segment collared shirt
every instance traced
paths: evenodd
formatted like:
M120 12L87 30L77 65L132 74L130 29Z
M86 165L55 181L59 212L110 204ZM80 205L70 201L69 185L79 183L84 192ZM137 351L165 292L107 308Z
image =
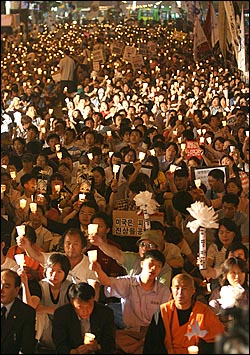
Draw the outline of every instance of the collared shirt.
M13 304L15 300L15 298L12 302L6 305L5 305L1 303L1 308L4 307L6 307L7 311L6 309L5 317L7 320L8 315Z
M147 291L141 286L140 275L131 276L128 275L115 278L110 278L111 282L111 286L105 286L105 295L108 297L116 297L121 298L121 300L123 311L123 321L127 329L139 331L141 327L148 326L154 313L158 310L161 304L168 301L170 298L170 291L168 287L157 281L156 280L152 289Z

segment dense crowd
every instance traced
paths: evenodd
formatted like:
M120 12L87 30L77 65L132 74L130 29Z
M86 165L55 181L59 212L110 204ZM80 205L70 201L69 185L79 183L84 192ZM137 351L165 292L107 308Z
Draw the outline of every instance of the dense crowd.
M224 313L227 308L248 312L249 272L248 258L249 238L249 89L243 74L220 54L211 51L194 63L191 35L166 26L144 26L101 24L80 25L55 25L52 32L45 26L36 27L25 40L23 34L2 35L1 68L1 255L2 303L7 309L6 323L12 316L19 323L2 337L1 344L4 354L23 352L44 354L59 353L83 354L88 353L188 353L188 346L199 346L200 353L214 353L218 336L227 336L238 318ZM114 228L113 214L117 211L130 211L133 220L139 213L135 197L146 191L150 192L156 210L147 229L142 228L138 234ZM219 227L206 229L206 270L199 269L199 229L194 234L187 225L194 219L189 212L190 206L196 201L214 209ZM243 330L241 344L243 353L249 353L249 343ZM89 344L83 342L83 334L91 332L96 336ZM97 250L97 260L89 261L87 252ZM90 228L96 225L97 229L91 232Z

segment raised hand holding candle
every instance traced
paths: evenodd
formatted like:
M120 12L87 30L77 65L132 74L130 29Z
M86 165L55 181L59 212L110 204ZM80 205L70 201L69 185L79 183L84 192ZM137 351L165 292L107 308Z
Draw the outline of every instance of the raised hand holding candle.
M26 199L20 199L20 208L24 209L25 208L27 203Z
M16 177L16 172L15 171L11 171L10 174L11 178L14 180Z
M82 202L84 201L86 195L84 193L80 193L79 196L79 201Z
M31 202L30 205L30 209L32 213L36 213L37 209L37 203L33 202Z
M97 250L90 250L86 253L88 254L89 262L92 263L96 261L97 261Z
M195 179L194 181L197 188L199 188L201 185L201 180L199 179Z
M181 143L181 150L184 151L185 151L186 145L186 143Z
M25 234L25 225L18 225L20 226L16 226L17 233L19 237L22 236L26 235Z
M139 160L142 162L145 157L146 153L144 152L139 152Z
M98 224L89 224L88 227L88 235L91 236L95 235L97 232L98 228Z
M176 165L172 164L171 163L169 170L171 173L174 173L176 169Z

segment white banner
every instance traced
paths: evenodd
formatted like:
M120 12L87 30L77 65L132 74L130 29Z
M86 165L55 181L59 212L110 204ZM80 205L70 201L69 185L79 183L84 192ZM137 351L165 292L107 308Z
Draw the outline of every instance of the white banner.
M243 4L242 7L241 17L240 34L240 44L238 56L238 69L245 73L246 69L245 52L245 37L244 20L244 13Z
M224 5L227 19L231 36L231 39L235 55L237 62L238 60L238 56L239 42L237 26L235 17L235 13L233 3L232 1L224 1Z

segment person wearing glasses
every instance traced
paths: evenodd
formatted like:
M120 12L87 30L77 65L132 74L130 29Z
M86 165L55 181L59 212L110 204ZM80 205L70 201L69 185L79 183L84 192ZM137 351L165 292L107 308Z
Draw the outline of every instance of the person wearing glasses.
M107 243L101 238L97 234L89 238L90 243L97 246L107 255L111 257L124 267L128 275L132 276L137 275L141 272L141 262L146 252L147 251L156 249L160 250L163 242L163 236L155 230L145 230L142 234L140 239L136 242L139 248L138 252L123 251L115 246ZM162 269L157 278L162 283L170 287L171 280L172 274L172 269L166 262Z

